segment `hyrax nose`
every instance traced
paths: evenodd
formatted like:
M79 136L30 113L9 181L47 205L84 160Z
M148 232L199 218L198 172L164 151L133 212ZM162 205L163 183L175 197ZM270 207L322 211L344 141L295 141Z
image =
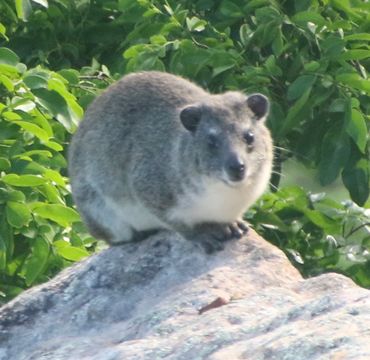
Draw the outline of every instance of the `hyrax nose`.
M245 173L245 165L243 161L238 157L237 156L233 156L231 157L230 157L227 163L227 172L230 180L233 181L240 181L244 179Z

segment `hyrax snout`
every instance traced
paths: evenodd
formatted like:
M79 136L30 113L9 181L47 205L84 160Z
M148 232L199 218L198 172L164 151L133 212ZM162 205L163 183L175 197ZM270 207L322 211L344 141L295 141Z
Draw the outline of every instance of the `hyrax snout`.
M248 229L242 218L243 213L264 191L269 181L272 163L272 142L269 132L264 123L269 107L268 99L260 94L245 95L239 92L229 92L213 95L181 77L161 72L142 72L128 75L109 88L91 104L72 141L69 156L69 170L74 198L81 215L92 234L113 244L140 239L152 231L165 228L177 231L189 240L197 241L209 252L223 248L224 241L242 236Z

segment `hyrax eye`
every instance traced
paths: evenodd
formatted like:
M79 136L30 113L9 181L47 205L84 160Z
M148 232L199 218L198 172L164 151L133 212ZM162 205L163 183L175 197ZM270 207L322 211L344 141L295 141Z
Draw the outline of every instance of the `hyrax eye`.
M253 132L249 131L247 131L244 135L244 139L248 146L252 146L254 142L255 138Z
M207 145L211 148L217 148L219 145L219 140L217 136L215 134L211 133L207 135Z

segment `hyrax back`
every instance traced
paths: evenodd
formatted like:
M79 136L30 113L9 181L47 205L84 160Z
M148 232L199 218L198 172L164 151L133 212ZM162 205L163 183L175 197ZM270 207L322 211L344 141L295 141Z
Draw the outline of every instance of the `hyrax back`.
M257 94L249 96L236 92L212 95L187 80L171 74L158 72L143 72L127 75L110 87L91 104L72 141L69 157L69 170L74 198L81 215L92 234L113 244L139 239L149 232L163 228L172 229L179 232L188 239L198 241L210 252L222 248L223 241L235 237L239 237L248 229L241 219L242 214L264 191L269 181L272 163L272 141L264 122L268 109L268 101L263 95Z

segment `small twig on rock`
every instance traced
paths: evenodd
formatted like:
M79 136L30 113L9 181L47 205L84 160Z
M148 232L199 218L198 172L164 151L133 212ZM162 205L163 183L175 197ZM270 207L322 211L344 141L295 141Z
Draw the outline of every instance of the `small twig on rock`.
M199 316L200 315L209 310L217 308L227 304L230 302L230 298L228 297L220 297L222 296L218 297L213 301L207 305L201 308L198 312Z

